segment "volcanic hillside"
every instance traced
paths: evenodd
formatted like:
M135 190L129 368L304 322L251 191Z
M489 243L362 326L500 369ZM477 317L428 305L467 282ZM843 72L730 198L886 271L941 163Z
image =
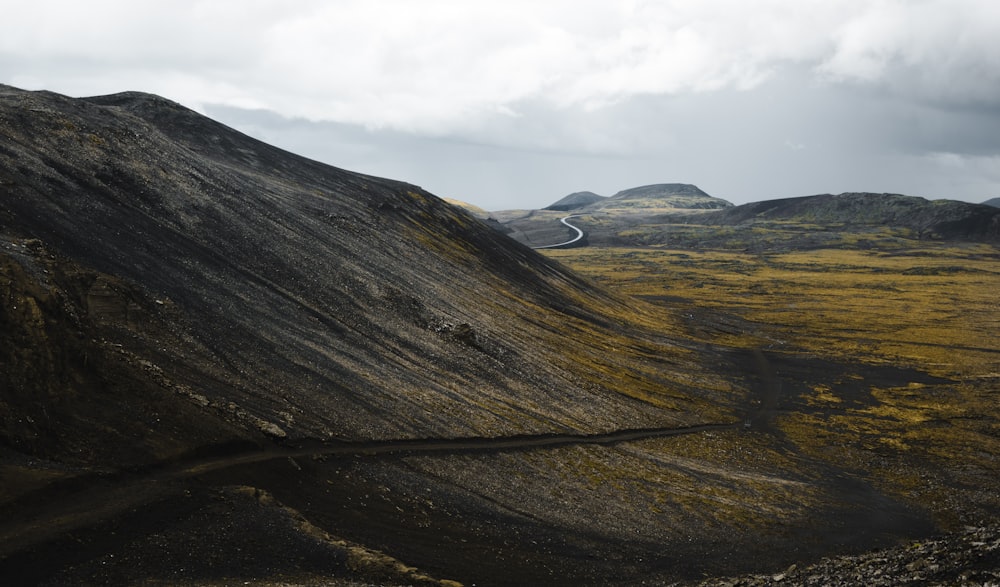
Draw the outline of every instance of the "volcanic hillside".
M723 359L694 351L642 325L651 310L606 293L415 186L343 171L283 152L216 123L168 100L138 92L82 99L4 87L0 93L0 254L4 303L0 317L0 455L5 476L2 499L28 499L55 481L273 443L591 433L733 421L731 410L744 402L744 392L708 366ZM5 555L32 544L16 523L2 544ZM9 509L33 517L31 507L15 500ZM56 530L36 526L38 542L52 538Z
M658 398L629 398L601 384L565 356L593 357L601 352L581 344L587 335L559 339L558 345L536 345L577 322L596 332L613 326L613 319L594 310L626 304L491 231L462 212L412 185L353 174L298 158L248 138L166 100L138 93L78 100L7 90L3 94L2 222L8 250L21 253L24 272L44 271L27 263L26 254L63 256L91 273L66 286L84 314L112 330L130 352L164 370L164 377L199 390L214 405L236 404L266 432L340 439L516 433L563 430L592 431L690 421L686 409L661 410ZM143 330L143 322L163 323L179 344L166 346Z

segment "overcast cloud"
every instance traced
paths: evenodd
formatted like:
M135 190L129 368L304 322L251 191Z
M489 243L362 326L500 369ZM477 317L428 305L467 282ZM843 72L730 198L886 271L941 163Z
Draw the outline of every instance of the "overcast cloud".
M5 1L0 22L0 82L28 89L47 89L79 97L136 89L166 96L279 146L341 167L411 181L443 197L459 198L489 209L544 206L573 191L591 190L608 196L621 189L657 182L687 182L734 202L842 191L884 191L979 202L1000 195L1000 2L993 0L674 0L649 1L513 0L118 1Z

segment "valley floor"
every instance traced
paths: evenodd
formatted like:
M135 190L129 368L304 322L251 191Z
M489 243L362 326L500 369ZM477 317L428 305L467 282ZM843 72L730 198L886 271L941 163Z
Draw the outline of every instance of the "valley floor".
M775 430L804 457L853 467L887 493L929 511L941 528L957 528L995 517L1000 501L992 480L1000 474L1000 421L996 409L1000 387L1000 304L995 296L1000 283L1000 250L989 244L894 240L890 248L837 247L753 253L744 250L653 247L559 249L545 253L612 288L686 315L692 332L704 340L767 355L777 388ZM825 363L841 365L832 370L821 367Z

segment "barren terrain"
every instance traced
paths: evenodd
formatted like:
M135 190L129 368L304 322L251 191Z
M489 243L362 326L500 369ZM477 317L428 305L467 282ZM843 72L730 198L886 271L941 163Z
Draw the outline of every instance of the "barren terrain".
M414 185L347 172L279 151L158 97L134 93L83 99L2 87L0 93L0 472L0 576L9 584L254 584L590 585L686 582L745 573L778 573L834 555L856 554L996 522L999 424L996 415L998 250L989 238L930 241L895 227L860 233L858 226L786 224L784 229L701 224L707 247L698 247L697 223L629 214L627 234L614 216L575 218L591 246L538 253ZM750 234L753 247L732 245Z

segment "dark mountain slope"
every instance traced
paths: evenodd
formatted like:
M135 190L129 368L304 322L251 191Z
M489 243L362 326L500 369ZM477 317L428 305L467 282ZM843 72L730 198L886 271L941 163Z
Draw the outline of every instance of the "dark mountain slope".
M112 288L114 303L175 309L168 326L187 346L168 348L130 324L115 324L135 354L219 405L235 404L268 433L315 437L364 438L489 434L567 429L602 430L686 421L683 411L660 409L682 390L666 390L662 399L635 400L604 384L606 376L575 371L602 353L587 341L607 339L614 319L595 309L622 303L414 186L346 172L292 155L259 142L158 97L133 93L79 100L7 89L2 92L0 178L4 193L0 222L8 239L35 238L75 262L131 284L128 293ZM201 364L191 362L183 348L197 349ZM82 296L95 285L83 283L74 295ZM562 329L578 333L567 340Z
M0 450L13 449L24 456L59 461L51 470L37 469L30 476L43 478L87 463L106 468L141 465L153 458L164 458L199 447L255 437L254 433L240 425L238 417L231 424L215 410L204 410L206 399L185 388L167 384L152 363L138 359L130 350L104 339L107 326L86 317L87 311L129 314L129 320L161 344L184 348L193 365L198 363L195 353L203 350L189 340L179 340L156 316L154 308L125 300L142 301L141 294L117 280L88 271L43 249L37 240L24 245L4 238L0 243L0 367L0 428L4 438ZM4 492L16 492L19 483L12 469L6 470ZM108 299L119 299L125 303L103 305ZM115 297L100 295L112 291ZM163 308L160 315L171 313Z
M413 185L341 171L270 147L158 97L135 93L84 99L4 88L0 90L0 436L0 576L27 585L63 571L65 582L79 582L74 565L127 554L138 562L121 567L135 582L172 576L160 563L157 532L185 533L182 521L212 510L219 486L246 485L271 490L283 502L352 540L452 573L499 578L515 559L521 569L510 580L548 573L546 564L574 568L560 549L539 553L527 537L560 537L566 525L589 532L583 542L600 552L606 539L589 514L601 495L581 496L565 520L548 511L551 469L516 458L490 463L477 484L464 486L451 458L435 457L447 470L392 460L377 466L358 461L347 482L341 459L284 459L274 446L339 444L389 438L490 437L531 433L578 433L733 421L732 410L745 403L744 390L717 369L729 360L668 338L652 308L607 293ZM262 548L255 554L275 577L304 570L294 552ZM203 556L226 558L227 521L209 515L199 535L221 537L203 544ZM504 498L481 494L482 482L498 488L518 474L538 478L537 487ZM475 545L476 556L439 556L457 540ZM396 499L376 511L361 504L391 489ZM386 579L354 573L350 562L345 574L368 582ZM537 510L529 519L515 512L521 506ZM589 566L579 576L606 572ZM582 478L560 482L582 488Z

